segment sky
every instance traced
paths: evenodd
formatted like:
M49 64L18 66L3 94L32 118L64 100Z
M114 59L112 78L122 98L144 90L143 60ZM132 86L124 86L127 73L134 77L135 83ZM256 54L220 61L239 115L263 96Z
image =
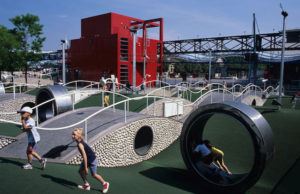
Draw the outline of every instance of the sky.
M8 29L13 27L9 19L19 15L29 13L39 16L41 25L43 24L43 32L46 39L43 50L47 51L52 50L56 50L61 48L60 39L75 39L80 38L80 19L88 17L113 12L129 16L146 20L160 17L164 18L164 40L172 40L198 38L205 38L223 36L252 34L252 24L253 12L256 16L258 29L260 33L266 33L277 32L282 29L282 21L281 10L279 4L282 3L283 7L289 14L286 20L286 29L300 29L300 0L211 0L207 1L203 0L0 0L0 25L5 25ZM154 36L155 30L148 35Z

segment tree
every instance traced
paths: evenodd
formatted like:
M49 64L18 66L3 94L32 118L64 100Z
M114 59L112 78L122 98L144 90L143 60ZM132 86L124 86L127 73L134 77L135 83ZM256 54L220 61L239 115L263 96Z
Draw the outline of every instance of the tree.
M19 42L18 42L17 38L12 31L9 30L5 27L0 25L0 77L3 70L9 71L12 72L19 67L19 54L18 50L20 46Z
M28 63L31 62L38 61L39 57L38 53L40 52L42 47L45 40L45 38L41 36L43 34L42 30L43 26L39 22L39 17L31 14L27 14L25 15L17 16L9 20L13 23L14 27L15 25L14 31L16 34L20 43L20 57L22 60L22 66L24 67L25 71L25 80L27 84L27 79Z

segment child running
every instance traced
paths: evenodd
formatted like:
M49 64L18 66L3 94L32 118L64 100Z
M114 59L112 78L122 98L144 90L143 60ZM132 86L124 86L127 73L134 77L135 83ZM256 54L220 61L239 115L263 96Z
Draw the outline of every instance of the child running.
M27 133L28 139L28 144L26 153L27 155L28 163L24 165L23 164L23 169L29 170L33 168L32 165L32 161L33 157L34 157L39 160L40 164L41 162L42 169L45 169L47 160L45 158L41 158L37 152L36 151L36 146L37 144L40 140L40 136L35 126L35 121L31 118L32 110L30 107L23 107L21 110L17 111L17 112L21 114L21 118L22 130Z
M109 182L107 182L98 174L97 173L97 165L98 165L95 153L92 149L87 143L83 141L83 129L81 128L75 128L72 134L72 138L77 142L77 146L80 153L83 159L82 163L81 163L79 171L80 175L84 182L84 184L82 185L78 185L78 188L85 190L90 190L90 184L88 183L86 175L88 174L88 169L89 167L92 177L93 177L97 180L102 183L103 187L103 193L107 193L109 188Z

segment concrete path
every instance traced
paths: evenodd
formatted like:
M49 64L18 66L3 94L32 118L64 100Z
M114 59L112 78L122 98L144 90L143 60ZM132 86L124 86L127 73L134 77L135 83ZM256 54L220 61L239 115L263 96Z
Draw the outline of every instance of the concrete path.
M68 158L70 154L74 153L74 149L77 149L75 142L73 142L71 135L74 127L66 129L60 130L39 130L39 132L42 140L38 143L37 148L38 153L50 159L54 162L64 162ZM112 109L110 109L92 118L88 122L88 139L94 139L93 137L104 131L109 128L111 129L114 125L118 128L121 126L127 125L129 123L124 123L124 111L118 110L116 109L114 113ZM79 109L62 114L55 117L42 123L39 127L45 127L50 128L57 127L61 127L73 124L78 122L90 115L101 109L101 107L93 107L89 108L85 108ZM25 133L24 133L19 136L17 141L2 149L0 149L0 157L26 158L27 137ZM147 117L139 113L127 112L127 120L133 119L135 120ZM75 127L84 127L84 123Z
M3 101L10 100L14 98L14 94L12 93L8 93L4 94L0 94L0 102ZM28 94L22 93L16 93L15 96L16 100L18 98L20 98L31 96L31 97L33 96Z

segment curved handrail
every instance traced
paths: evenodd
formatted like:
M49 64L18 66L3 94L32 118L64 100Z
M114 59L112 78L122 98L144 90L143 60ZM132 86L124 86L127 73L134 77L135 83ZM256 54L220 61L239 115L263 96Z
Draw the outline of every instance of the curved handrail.
M71 84L74 83L81 83L79 82L88 83L93 83L97 81L82 80L73 80L75 81L71 81L67 83L63 84L63 86L67 86L66 87Z
M91 118L110 108L112 108L114 106L124 103L134 100L140 100L146 97L144 97L144 96L142 97L136 97L123 100L111 105L101 109L98 111L92 114L78 122L73 124L62 127L47 128L43 127L36 127L37 129L44 130L61 130L69 128L74 127L85 122ZM7 120L3 119L0 119L1 122L13 123L14 124L21 125L21 123ZM171 100L176 101L173 99L167 98L159 96L151 96L151 98L157 98Z
M96 92L92 94L94 95L106 92L114 94L118 96L120 96L127 99L131 97L128 97L124 95L120 94L116 92L110 91L99 90ZM37 105L31 108L34 110L34 109L38 109L39 107L44 105L48 103L56 100L55 96L54 98L52 98ZM72 91L68 93L61 96L59 97L71 96L76 94L76 92L85 92L81 90L76 90L78 91ZM6 113L4 112L0 112L0 115L7 115L18 114L15 112L10 112ZM80 101L74 102L74 105L80 102L85 99L87 98L82 98ZM88 95L87 97L89 97Z
M130 98L126 97L127 99L120 101L102 109L96 112L82 120L74 124L63 127L55 128L47 128L37 127L38 129L45 130L60 130L68 128L73 127L82 123L86 121L96 115L104 111L109 108L113 107L119 104L128 102L132 100L140 100L144 98L154 98L165 99L173 101L175 101L175 99L163 97L161 96L152 96L146 95L146 96ZM188 106L198 103L199 100L203 99L211 93L216 91L220 91L220 89L212 89L214 90L211 90L205 94L201 96L194 102L190 104L183 106ZM50 102L54 100L56 98L53 98L38 105L32 108L33 109L38 108L38 107ZM0 119L0 121L5 122L21 125L21 123L16 122L12 121L4 120L5 119ZM231 94L232 94L233 97L236 95L231 92L231 91L225 89L221 89L222 90ZM99 93L105 91L101 90L103 91L99 91ZM69 95L71 94L67 94L65 95ZM106 91L109 92L111 91Z
M23 83L16 83L11 86L4 87L5 90L12 88L18 88L26 86L33 87L33 89L25 91L26 92L22 92L25 93L27 93L37 88L43 87L48 85L39 84L35 84ZM13 92L15 94L18 92L15 92L15 89ZM17 93L23 93L20 91Z
M178 85L176 86L185 87L181 85L185 84L186 85L190 92L196 94L196 93L200 93L202 91L198 91L196 92L189 89L192 86L200 83L205 84L205 82L201 80L192 84L188 82L181 82L174 85L161 80L152 80L145 82L139 85L135 87L140 89L143 84L146 88L147 85L153 85L150 83L160 83L160 85L163 84L169 86L174 86ZM97 85L101 83L100 82L84 80L74 80L76 81L72 81L65 84L63 85L65 86L69 85L73 83L85 82L86 83L91 83L90 85L83 87L85 88L90 87L93 83ZM246 88L252 85L255 85L252 83L250 83L245 86L244 86L240 84L236 84L229 88L227 89L230 90L235 91L236 86L237 87L245 89ZM219 83L210 83L203 87L206 89L210 87L213 87L217 85L221 87L225 88L227 87L223 84ZM126 89L130 90L130 88L127 88L125 84L118 83L119 86L121 86ZM157 89L163 88L166 86L158 88ZM109 77L108 79L110 79Z
M146 95L146 96L131 98L126 99L113 104L98 111L85 118L78 122L67 126L61 127L50 128L42 127L37 127L38 129L43 130L61 130L69 128L74 127L80 124L85 123L85 129L86 136L85 136L87 139L87 121L91 118L110 108L120 104L124 103L124 112L125 116L124 117L126 123L126 117L127 119L126 112L126 102L128 102L128 103L133 100L140 100L146 98L154 98L154 102L156 98L161 99L165 99L173 101L176 101L176 99L168 98L160 96L152 96ZM236 95L230 91L226 89L222 88L216 88L218 89L213 89L201 96L194 102L183 106L188 106L201 103L200 100L202 100L210 94L211 94L216 91L220 92L220 89L223 93L223 101L224 99L224 93L230 93L232 96L234 101L235 96L238 96L243 95L243 92L238 95ZM0 119L0 121L5 122L21 125L21 123L16 122L3 119ZM245 89L244 91L248 90L254 87L255 89L260 87L256 86L252 86L252 85Z
M260 89L260 92L269 93L268 91L271 87L272 91L277 90L278 86L275 90L272 86L267 87L264 92L259 86L258 86L251 84L251 83L246 86L245 87L243 91L239 92L239 94L235 96L234 92L230 91L230 90L236 86L236 85L241 86L240 84L237 84L228 89L225 87L224 89L224 85L219 83L211 83L213 84L209 84L203 88L202 87L199 91L195 92L186 87L187 91L188 91L192 94L196 94L201 92L201 96L193 102L195 103L200 99L202 98L203 90L205 90L210 89L209 91L204 94L209 95L210 91L223 90L229 91L233 96L237 98L241 96L247 92L251 87L258 88L259 91ZM80 81L91 83L91 84L86 86L82 88L79 89L81 90L90 87L94 85L98 85L98 87L99 91L93 94L93 95L101 93L106 92L118 95L127 99L130 98L126 96L116 92L106 91L100 90L99 86L99 82L88 81L84 80L75 80L77 81L69 82L68 84ZM168 84L167 86L161 87L151 91L144 96L147 97L160 90L173 87L181 88L185 86L179 86L178 84L174 85ZM33 109L38 108L38 107L55 100L55 98L53 98L33 107ZM211 90L214 85L221 86L223 86L220 88ZM64 95L67 95L65 96L75 95L74 91L72 94L72 92ZM16 114L15 112L11 113L0 113L1 114L6 114L4 115L12 114ZM85 99L86 98L84 98L79 101L72 103L76 104ZM151 83L155 81L155 82L160 80L152 80L147 83ZM167 82L163 82L161 83L165 83Z
M273 88L272 86L268 87L267 89L263 90L258 86L251 84L249 85L248 83L248 86L241 92L237 95L231 91L227 89L221 88L210 90L204 94L202 95L197 99L193 102L187 105L184 106L188 106L196 104L199 100L204 99L204 97L205 97L212 94L213 92L217 91L219 92L220 90L226 93L230 93L233 97L233 99L236 99L242 96L248 91L252 88L254 87L256 89L257 88L259 89L261 93L269 93L268 90L268 89L272 87ZM255 95L257 94L256 92ZM255 91L257 90L253 90Z
M153 85L150 83L156 83L154 84L159 83L160 83L161 86L161 84L172 85L164 81L160 80L152 80L144 82L137 86L135 87L140 88L142 85L147 86L147 84L149 85Z

